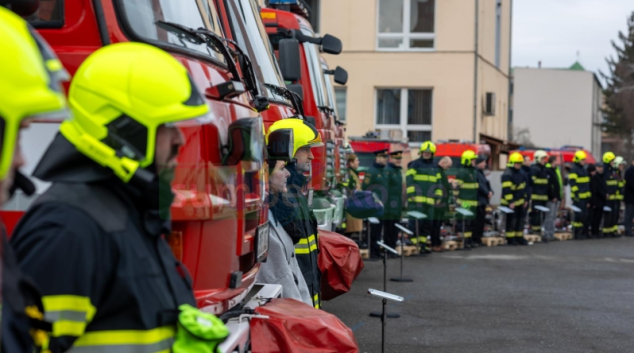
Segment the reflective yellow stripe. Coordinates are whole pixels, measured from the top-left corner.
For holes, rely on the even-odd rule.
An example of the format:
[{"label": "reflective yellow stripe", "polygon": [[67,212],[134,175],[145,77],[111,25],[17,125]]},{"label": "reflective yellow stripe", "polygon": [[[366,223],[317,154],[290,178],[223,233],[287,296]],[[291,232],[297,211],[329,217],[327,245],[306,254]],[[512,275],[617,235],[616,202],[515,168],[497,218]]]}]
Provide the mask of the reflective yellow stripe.
[{"label": "reflective yellow stripe", "polygon": [[478,183],[463,183],[460,187],[463,189],[477,189],[479,185]]},{"label": "reflective yellow stripe", "polygon": [[88,332],[75,341],[74,345],[71,351],[83,353],[94,352],[102,352],[106,353],[115,352],[156,352],[169,351],[173,344],[175,333],[175,328],[171,326],[166,326],[148,330],[130,330],[102,331]]},{"label": "reflective yellow stripe", "polygon": [[513,195],[512,194],[508,194],[504,196],[504,199],[507,200],[511,200],[513,199]]},{"label": "reflective yellow stripe", "polygon": [[415,169],[408,169],[406,173],[406,176],[412,175],[416,175],[417,174]]},{"label": "reflective yellow stripe", "polygon": [[434,195],[439,196],[443,196],[444,194],[442,189],[436,189],[434,193]]},{"label": "reflective yellow stripe", "polygon": [[541,201],[546,201],[548,200],[548,196],[546,195],[542,195],[532,194],[531,197],[532,200]]},{"label": "reflective yellow stripe", "polygon": [[507,205],[510,203],[506,200],[502,199],[500,201],[501,205]]},{"label": "reflective yellow stripe", "polygon": [[464,237],[467,238],[471,238],[472,236],[472,232],[464,232]]},{"label": "reflective yellow stripe", "polygon": [[569,173],[568,178],[571,179],[575,179],[579,176],[575,173]]},{"label": "reflective yellow stripe", "polygon": [[410,193],[415,193],[416,188],[414,187],[416,186],[409,186],[411,187],[407,187],[407,191],[408,195]]},{"label": "reflective yellow stripe", "polygon": [[510,181],[506,181],[502,183],[502,187],[512,187],[513,185],[514,184]]},{"label": "reflective yellow stripe", "polygon": [[525,199],[521,198],[523,199],[520,199],[514,202],[515,205],[518,206],[523,205],[525,203]]},{"label": "reflective yellow stripe", "polygon": [[314,306],[317,310],[318,309],[320,308],[319,301],[319,293],[318,293],[316,294],[315,294],[313,298]]},{"label": "reflective yellow stripe", "polygon": [[466,205],[473,206],[478,206],[478,204],[477,200],[466,200],[458,199],[457,202],[458,206]]},{"label": "reflective yellow stripe", "polygon": [[513,231],[507,231],[506,233],[506,237],[509,238],[515,237],[515,232]]},{"label": "reflective yellow stripe", "polygon": [[578,186],[574,186],[570,189],[573,191],[578,191],[579,189],[579,187]]},{"label": "reflective yellow stripe", "polygon": [[586,199],[591,197],[591,193],[589,190],[588,192],[582,193],[581,193],[578,195],[579,199]]},{"label": "reflective yellow stripe", "polygon": [[590,179],[590,178],[586,176],[587,177],[581,177],[577,178],[577,183],[589,183]]},{"label": "reflective yellow stripe", "polygon": [[572,222],[572,226],[576,228],[584,227],[583,226],[583,222]]},{"label": "reflective yellow stripe", "polygon": [[80,336],[84,333],[86,326],[92,319],[96,312],[96,308],[89,302],[91,298],[73,295],[55,295],[42,297],[45,314],[45,318],[53,322],[53,330],[52,334],[54,337],[65,336]]},{"label": "reflective yellow stripe", "polygon": [[608,186],[617,186],[618,184],[618,180],[610,180],[606,181],[606,183]]},{"label": "reflective yellow stripe", "polygon": [[415,181],[424,181],[437,182],[437,177],[428,175],[415,175],[414,178]]},{"label": "reflective yellow stripe", "polygon": [[314,234],[306,238],[301,238],[295,246],[295,253],[298,254],[308,254],[313,251],[317,249],[317,244],[315,239],[315,235]]},{"label": "reflective yellow stripe", "polygon": [[548,179],[540,178],[533,177],[533,180],[534,184],[539,184],[541,185],[548,184]]},{"label": "reflective yellow stripe", "polygon": [[409,201],[412,201],[418,203],[425,203],[433,205],[435,202],[436,201],[432,198],[428,198],[424,196],[415,196],[409,198]]},{"label": "reflective yellow stripe", "polygon": [[607,197],[609,198],[607,199],[612,201],[617,200],[617,195],[610,195]]}]

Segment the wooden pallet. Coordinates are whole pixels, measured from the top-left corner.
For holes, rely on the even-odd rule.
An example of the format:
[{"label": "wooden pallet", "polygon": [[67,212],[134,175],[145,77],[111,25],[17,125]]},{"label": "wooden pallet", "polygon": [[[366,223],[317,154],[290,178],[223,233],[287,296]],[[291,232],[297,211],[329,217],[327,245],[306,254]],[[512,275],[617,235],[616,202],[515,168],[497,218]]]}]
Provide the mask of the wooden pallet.
[{"label": "wooden pallet", "polygon": [[445,241],[447,242],[443,242],[442,247],[445,250],[449,251],[453,251],[457,249],[458,247],[458,242],[454,241]]},{"label": "wooden pallet", "polygon": [[360,249],[360,252],[362,259],[368,259],[369,257],[369,249]]},{"label": "wooden pallet", "polygon": [[505,241],[504,240],[502,237],[484,237],[482,238],[482,242],[485,246],[490,247],[492,247],[500,245],[503,245]]},{"label": "wooden pallet", "polygon": [[525,235],[524,237],[528,242],[539,243],[537,242],[542,242],[542,238],[540,235],[530,234],[529,235]]},{"label": "wooden pallet", "polygon": [[[413,245],[411,246],[404,246],[403,249],[403,256],[407,256],[405,257],[411,256],[415,254],[420,251],[418,247]],[[401,247],[397,245],[396,249],[400,256],[401,252]]]},{"label": "wooden pallet", "polygon": [[573,239],[573,235],[570,233],[556,233],[555,232],[554,237],[561,241],[571,240]]}]

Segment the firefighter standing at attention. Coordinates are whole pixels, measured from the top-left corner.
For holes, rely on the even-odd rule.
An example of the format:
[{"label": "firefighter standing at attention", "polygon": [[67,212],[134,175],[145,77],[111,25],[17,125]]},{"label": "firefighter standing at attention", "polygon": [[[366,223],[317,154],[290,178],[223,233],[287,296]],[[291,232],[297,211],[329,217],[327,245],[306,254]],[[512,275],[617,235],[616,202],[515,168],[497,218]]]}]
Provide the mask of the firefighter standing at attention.
[{"label": "firefighter standing at attention", "polygon": [[464,240],[464,249],[469,250],[473,247],[472,240],[474,220],[478,204],[478,191],[479,185],[475,167],[477,156],[473,150],[468,150],[462,153],[461,160],[462,167],[458,173],[456,179],[458,184],[459,192],[457,202],[457,206],[470,211],[474,214],[469,216],[462,222],[463,215],[458,214],[458,225],[464,224],[464,229],[462,229]]},{"label": "firefighter standing at attention", "polygon": [[161,49],[138,43],[121,43],[107,46],[91,54],[78,69],[70,86],[69,102],[74,117],[61,123],[60,132],[48,148],[34,172],[39,179],[52,182],[52,186],[32,204],[17,227],[11,240],[22,268],[38,285],[42,293],[46,320],[53,322],[50,348],[52,352],[80,351],[85,352],[160,352],[167,351],[182,352],[189,347],[196,347],[202,352],[214,352],[229,332],[218,318],[196,309],[191,280],[185,268],[175,257],[163,236],[169,233],[169,208],[172,202],[171,183],[180,146],[185,142],[178,124],[196,125],[206,119],[209,108],[182,64]]},{"label": "firefighter standing at attention", "polygon": [[368,244],[371,258],[378,258],[380,253],[380,248],[376,243],[377,240],[381,240],[385,237],[387,233],[385,220],[388,218],[387,207],[389,183],[389,175],[387,169],[388,149],[381,149],[374,152],[375,157],[375,161],[365,174],[362,188],[365,191],[370,191],[384,204],[386,209],[378,224],[371,224],[370,228],[372,244]]},{"label": "firefighter standing at attention", "polygon": [[[398,239],[398,230],[395,225],[398,222],[402,219],[403,203],[403,173],[401,163],[402,165],[402,151],[392,151],[389,155],[390,160],[386,169],[388,180],[388,190],[387,201],[385,205],[385,214],[384,218],[385,228],[385,243],[392,248],[396,248],[396,244]],[[388,257],[395,257],[396,255],[389,253]]]},{"label": "firefighter standing at attention", "polygon": [[[0,52],[7,53],[0,67],[0,149],[0,206],[6,203],[17,188],[21,189],[28,195],[34,192],[34,185],[17,170],[25,163],[21,150],[19,140],[20,130],[27,128],[32,120],[63,119],[69,116],[63,89],[61,83],[70,77],[46,42],[21,18],[0,6]],[[0,220],[0,252],[2,260],[1,273],[2,292],[1,339],[0,351],[4,353],[16,353],[49,352],[49,334],[53,326],[42,318],[44,309],[40,293],[35,283],[22,272],[18,265],[15,253],[8,242],[3,224]]]},{"label": "firefighter standing at attention", "polygon": [[531,229],[533,234],[541,235],[542,229],[542,212],[536,209],[535,206],[542,206],[546,207],[549,199],[549,173],[546,167],[548,160],[548,155],[544,150],[539,150],[534,153],[534,163],[531,169],[531,178],[532,182],[531,197],[531,204],[530,221]]},{"label": "firefighter standing at attention", "polygon": [[436,152],[436,145],[430,141],[425,141],[420,148],[420,158],[409,163],[406,175],[406,180],[408,203],[409,210],[421,212],[427,216],[424,220],[418,220],[418,228],[415,225],[417,220],[410,219],[410,229],[418,229],[419,233],[414,236],[412,242],[421,246],[421,253],[429,253],[426,246],[427,236],[434,234],[431,240],[431,247],[437,251],[441,251],[441,241],[439,236],[433,231],[435,216],[434,210],[437,199],[440,204],[443,194],[441,179],[442,176],[437,165],[434,161],[433,157]]},{"label": "firefighter standing at attention", "polygon": [[605,166],[603,177],[607,186],[607,202],[606,204],[612,211],[605,213],[603,224],[603,235],[606,237],[618,237],[618,220],[620,207],[619,194],[620,194],[619,187],[619,179],[618,170],[615,161],[616,157],[614,153],[610,152],[606,152],[603,156],[603,162]]},{"label": "firefighter standing at attention", "polygon": [[506,236],[508,245],[526,245],[528,244],[523,235],[524,222],[523,211],[527,204],[526,179],[520,170],[524,161],[523,157],[520,153],[516,152],[509,157],[508,167],[501,177],[502,181],[502,186],[501,205],[506,206],[512,209],[514,213],[507,214],[506,219]]},{"label": "firefighter standing at attention", "polygon": [[284,129],[292,129],[294,138],[293,151],[293,161],[287,163],[287,169],[290,174],[287,180],[287,192],[285,196],[289,203],[281,202],[275,207],[286,206],[284,211],[275,213],[277,222],[280,222],[295,244],[295,252],[297,261],[309,290],[313,305],[318,310],[321,306],[321,272],[318,265],[319,242],[318,235],[317,221],[312,210],[312,189],[306,191],[311,171],[311,163],[314,158],[311,149],[315,147],[323,146],[320,134],[313,125],[303,119],[293,118],[287,118],[276,122],[270,126],[268,133],[270,134],[277,130]]},{"label": "firefighter standing at attention", "polygon": [[575,152],[573,159],[574,163],[568,175],[569,184],[571,189],[571,196],[573,204],[581,211],[575,213],[575,218],[572,223],[575,235],[575,239],[580,240],[587,239],[589,223],[588,217],[590,205],[591,192],[590,189],[590,178],[588,173],[584,167],[587,156],[585,152],[581,150]]}]

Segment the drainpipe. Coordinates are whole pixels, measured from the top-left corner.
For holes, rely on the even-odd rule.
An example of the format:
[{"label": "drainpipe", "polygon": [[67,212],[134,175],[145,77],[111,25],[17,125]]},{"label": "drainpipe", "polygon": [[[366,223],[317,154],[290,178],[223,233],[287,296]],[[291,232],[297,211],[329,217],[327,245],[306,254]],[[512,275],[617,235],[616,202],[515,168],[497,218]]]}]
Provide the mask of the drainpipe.
[{"label": "drainpipe", "polygon": [[475,40],[474,63],[474,80],[473,111],[473,139],[474,143],[478,143],[477,134],[477,118],[478,86],[478,62],[479,40],[479,0],[475,0]]},{"label": "drainpipe", "polygon": [[508,109],[507,116],[507,140],[512,136],[511,125],[511,94],[512,72],[512,66],[511,62],[512,58],[512,36],[513,14],[513,0],[510,0],[510,22],[509,27],[510,25],[509,33],[510,37],[509,38],[509,58],[508,81],[508,92],[507,105]]}]

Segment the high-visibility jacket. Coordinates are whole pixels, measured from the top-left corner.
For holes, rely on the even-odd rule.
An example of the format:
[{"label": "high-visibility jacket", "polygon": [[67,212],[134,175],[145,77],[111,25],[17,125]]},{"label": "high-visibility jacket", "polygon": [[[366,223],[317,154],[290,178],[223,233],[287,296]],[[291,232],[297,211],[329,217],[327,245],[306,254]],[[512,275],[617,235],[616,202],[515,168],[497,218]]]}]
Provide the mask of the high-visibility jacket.
[{"label": "high-visibility jacket", "polygon": [[615,201],[618,199],[619,181],[617,172],[618,170],[609,165],[606,166],[603,174],[607,187],[608,201]]},{"label": "high-visibility jacket", "polygon": [[385,170],[388,177],[388,190],[387,201],[385,205],[384,218],[387,219],[400,221],[402,217],[403,203],[403,176],[402,167],[394,165],[393,163],[389,163]]},{"label": "high-visibility jacket", "polygon": [[549,189],[548,176],[548,172],[545,166],[538,163],[531,167],[531,173],[532,187],[531,200],[533,201],[545,203],[549,200],[548,193]]},{"label": "high-visibility jacket", "polygon": [[617,169],[618,185],[616,196],[616,200],[621,201],[625,200],[624,199],[625,189],[625,181],[623,176],[620,170]]},{"label": "high-visibility jacket", "polygon": [[468,166],[463,166],[458,173],[456,178],[459,190],[457,202],[457,207],[470,208],[474,208],[478,206],[478,191],[479,185],[475,168],[470,165]]},{"label": "high-visibility jacket", "polygon": [[297,261],[313,299],[313,306],[318,309],[321,307],[321,272],[318,265],[319,244],[317,222],[313,212],[309,207],[307,197],[301,192],[303,187],[307,184],[307,178],[302,174],[297,172],[293,164],[289,162],[288,169],[291,175],[287,180],[288,190],[287,196],[289,201],[293,204],[291,218],[284,220],[279,220],[284,224],[293,223],[292,229],[285,227],[290,236],[298,241],[295,245],[295,252]]},{"label": "high-visibility jacket", "polygon": [[590,178],[588,173],[584,167],[578,163],[574,163],[573,167],[568,175],[569,184],[571,188],[571,197],[573,201],[577,202],[581,201],[585,201],[589,202],[591,197],[590,184]]},{"label": "high-visibility jacket", "polygon": [[508,167],[502,175],[502,193],[500,201],[501,205],[508,206],[512,205],[519,206],[523,205],[527,200],[526,184],[527,184],[525,175],[519,170],[518,170],[513,167]]},{"label": "high-visibility jacket", "polygon": [[408,209],[419,211],[425,213],[431,219],[430,213],[437,200],[441,200],[445,194],[443,191],[442,178],[439,168],[432,159],[426,159],[420,158],[409,163],[406,178],[408,205]]},{"label": "high-visibility jacket", "polygon": [[46,320],[54,323],[50,347],[52,352],[168,352],[174,343],[178,309],[181,304],[196,306],[191,281],[186,269],[175,257],[162,235],[166,233],[165,222],[156,210],[146,208],[141,194],[116,178],[97,183],[56,183],[31,206],[17,227],[11,240],[22,268],[37,284],[41,291]]}]

